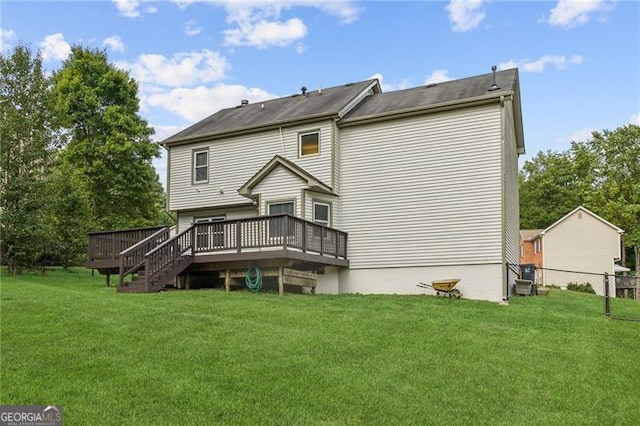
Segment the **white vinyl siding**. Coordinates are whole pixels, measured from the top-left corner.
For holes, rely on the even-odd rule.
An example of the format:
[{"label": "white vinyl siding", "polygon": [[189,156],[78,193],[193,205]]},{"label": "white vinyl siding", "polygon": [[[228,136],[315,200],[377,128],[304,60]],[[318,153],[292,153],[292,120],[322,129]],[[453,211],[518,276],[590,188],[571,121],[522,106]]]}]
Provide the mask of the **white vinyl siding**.
[{"label": "white vinyl siding", "polygon": [[503,129],[505,136],[503,152],[504,158],[504,206],[505,222],[504,233],[505,261],[512,264],[518,264],[520,259],[519,252],[519,192],[518,169],[518,157],[514,124],[513,101],[506,101],[503,110]]},{"label": "white vinyl siding", "polygon": [[502,263],[502,220],[501,119],[500,106],[496,104],[461,110],[344,128],[341,133],[341,161],[340,228],[349,233],[349,247],[350,269],[440,265]]},{"label": "white vinyl siding", "polygon": [[[170,211],[178,211],[188,209],[209,208],[249,202],[247,198],[240,196],[236,191],[245,183],[271,159],[276,155],[280,155],[295,163],[327,185],[332,186],[332,143],[331,134],[332,120],[304,126],[297,126],[271,130],[259,133],[190,144],[171,148],[170,178],[168,191]],[[196,186],[192,185],[192,154],[194,150],[209,148],[209,170],[208,183]],[[298,134],[320,130],[320,155],[298,158]]]},{"label": "white vinyl siding", "polygon": [[269,214],[268,205],[277,203],[290,202],[294,202],[294,210],[293,214],[298,217],[302,216],[301,211],[301,207],[303,203],[302,196],[302,189],[306,186],[306,182],[285,167],[279,165],[273,170],[261,181],[254,187],[253,194],[259,194],[261,202],[260,209],[260,214],[265,215]]}]

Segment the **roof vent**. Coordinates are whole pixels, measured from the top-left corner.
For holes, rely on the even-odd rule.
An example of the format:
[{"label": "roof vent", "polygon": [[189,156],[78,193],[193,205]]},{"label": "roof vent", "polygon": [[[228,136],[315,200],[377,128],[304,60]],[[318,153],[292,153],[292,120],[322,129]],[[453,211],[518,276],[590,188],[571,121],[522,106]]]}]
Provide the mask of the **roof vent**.
[{"label": "roof vent", "polygon": [[307,90],[308,90],[306,86],[304,86],[299,90],[301,90],[302,96],[305,96],[307,92]]},{"label": "roof vent", "polygon": [[241,106],[245,106],[249,104],[249,101],[245,99],[243,99],[240,104]]},{"label": "roof vent", "polygon": [[493,79],[492,84],[488,90],[491,91],[499,90],[500,89],[497,84],[496,81],[496,72],[497,68],[495,65],[491,67],[493,74]]}]

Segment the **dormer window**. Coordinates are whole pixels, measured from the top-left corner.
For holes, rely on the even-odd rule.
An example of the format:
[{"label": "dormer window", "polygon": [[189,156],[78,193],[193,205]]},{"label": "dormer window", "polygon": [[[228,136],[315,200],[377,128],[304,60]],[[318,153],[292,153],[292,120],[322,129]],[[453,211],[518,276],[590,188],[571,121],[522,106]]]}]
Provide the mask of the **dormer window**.
[{"label": "dormer window", "polygon": [[299,157],[311,156],[320,154],[320,131],[313,131],[315,132],[301,133],[299,136]]}]

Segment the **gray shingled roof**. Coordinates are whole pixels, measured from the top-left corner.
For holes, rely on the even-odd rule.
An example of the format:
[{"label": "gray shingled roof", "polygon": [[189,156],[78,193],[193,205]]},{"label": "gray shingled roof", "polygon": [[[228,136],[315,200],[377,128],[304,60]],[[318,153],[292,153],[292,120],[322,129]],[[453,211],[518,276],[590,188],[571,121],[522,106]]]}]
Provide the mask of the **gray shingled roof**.
[{"label": "gray shingled roof", "polygon": [[493,81],[492,73],[456,80],[385,93],[367,97],[360,105],[345,116],[341,122],[346,122],[393,112],[423,107],[427,107],[450,102],[490,95],[498,96],[511,91],[519,93],[518,72],[516,68],[502,71],[496,72],[496,82],[499,89],[494,91],[489,91]]},{"label": "gray shingled roof", "polygon": [[539,236],[539,234],[544,230],[542,229],[524,229],[520,230],[520,237],[525,241],[531,241],[537,237]]},{"label": "gray shingled roof", "polygon": [[363,81],[329,88],[307,92],[305,96],[298,94],[261,102],[221,110],[184,130],[166,139],[163,143],[171,144],[182,140],[246,130],[272,125],[283,124],[318,117],[335,115],[347,105],[363,91],[368,87],[377,83],[376,79]]}]

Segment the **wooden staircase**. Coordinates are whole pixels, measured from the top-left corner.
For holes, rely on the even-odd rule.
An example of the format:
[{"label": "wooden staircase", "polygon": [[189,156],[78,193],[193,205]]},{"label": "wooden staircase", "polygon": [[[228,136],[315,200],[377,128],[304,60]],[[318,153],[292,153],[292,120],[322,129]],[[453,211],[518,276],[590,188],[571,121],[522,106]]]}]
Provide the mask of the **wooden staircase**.
[{"label": "wooden staircase", "polygon": [[137,271],[137,276],[130,282],[125,282],[118,287],[118,292],[135,292],[139,293],[158,292],[167,288],[174,287],[176,277],[189,266],[193,263],[193,256],[179,256],[172,264],[165,267],[151,277],[147,277],[144,267]]},{"label": "wooden staircase", "polygon": [[[193,245],[194,237],[193,226],[183,232],[173,237],[169,237],[169,230],[161,231],[153,235],[124,251],[120,255],[120,275],[118,292],[136,292],[141,293],[158,292],[168,287],[174,286],[176,277],[193,263]],[[128,282],[124,279],[129,275],[134,278]]]}]

